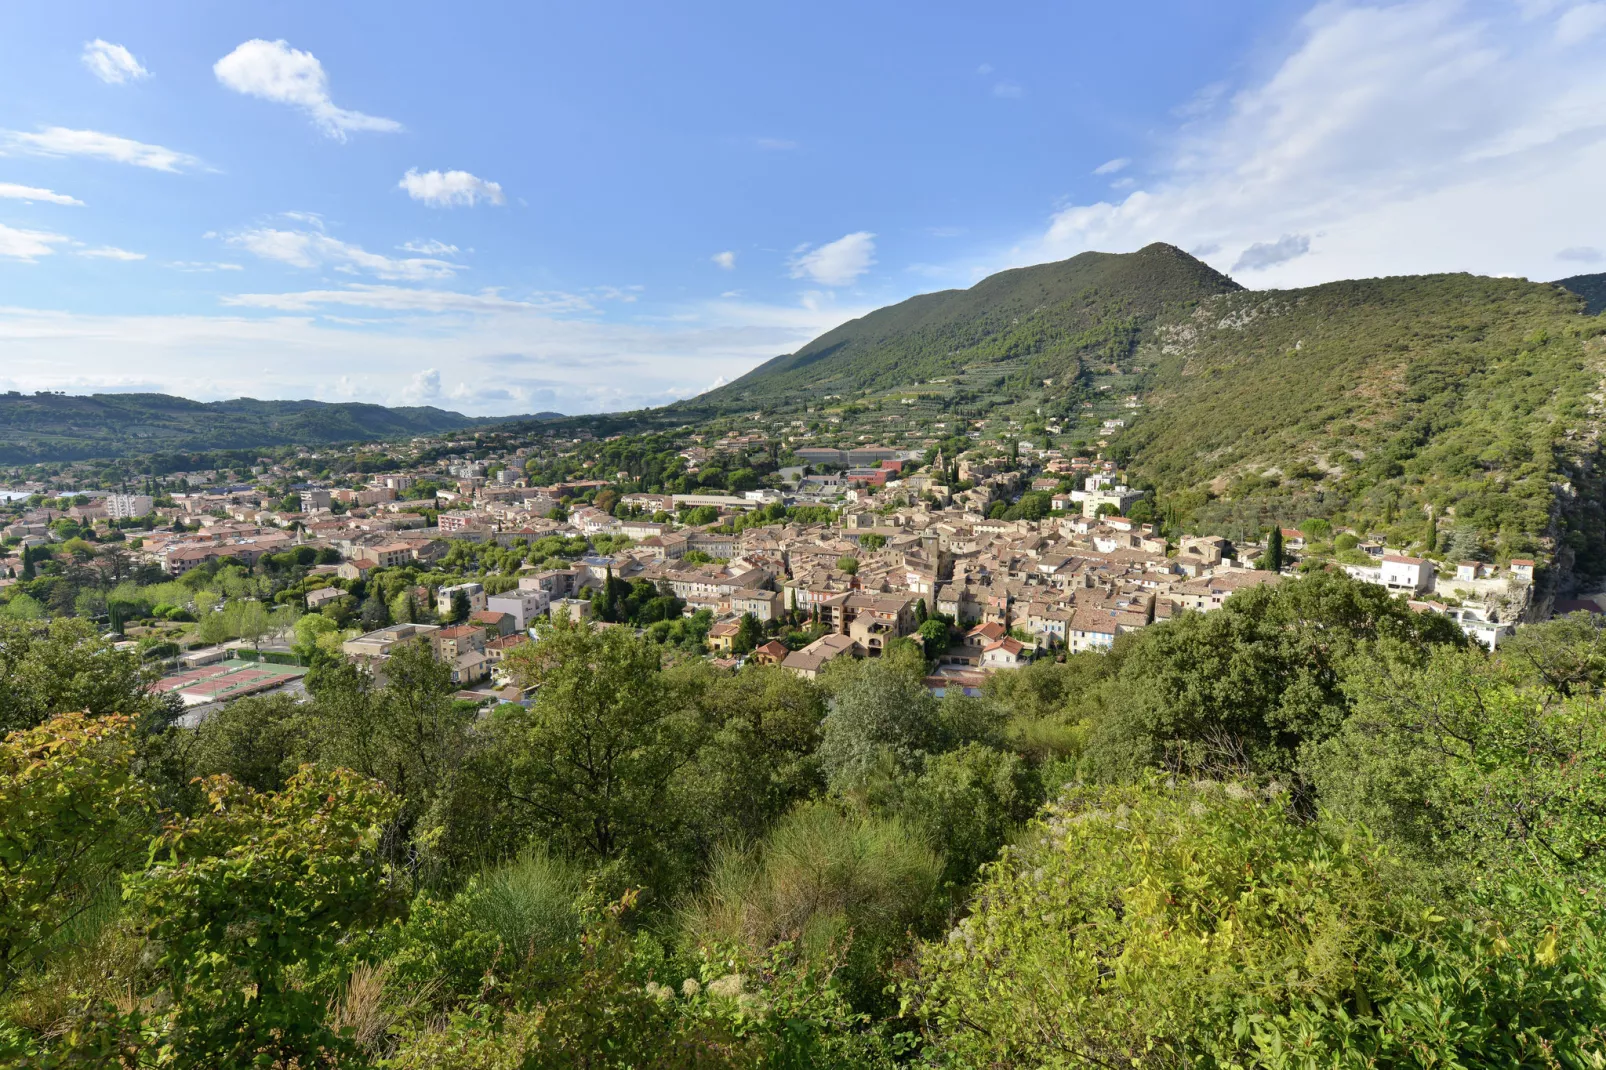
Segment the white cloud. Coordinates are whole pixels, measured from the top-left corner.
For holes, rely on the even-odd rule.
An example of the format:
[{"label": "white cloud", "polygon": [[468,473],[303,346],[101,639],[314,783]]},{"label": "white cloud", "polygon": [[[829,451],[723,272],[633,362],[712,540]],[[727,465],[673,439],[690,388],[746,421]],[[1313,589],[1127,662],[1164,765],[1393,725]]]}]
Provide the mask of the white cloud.
[{"label": "white cloud", "polygon": [[713,262],[721,268],[726,270],[730,270],[734,269],[736,261],[736,253],[733,251],[722,251],[717,253],[711,258]]},{"label": "white cloud", "polygon": [[103,247],[90,248],[79,250],[77,255],[93,258],[118,260],[123,261],[137,261],[146,259],[146,254],[126,250],[112,246],[101,246]]},{"label": "white cloud", "polygon": [[[731,381],[757,365],[867,311],[869,307],[838,305],[822,294],[810,307],[724,300],[674,306],[648,319],[615,322],[590,315],[554,315],[541,306],[564,298],[539,294],[497,309],[393,310],[363,321],[316,312],[316,297],[297,310],[242,304],[212,315],[110,315],[0,307],[0,389],[89,391],[143,389],[209,400],[241,396],[292,398],[349,396],[353,385],[364,401],[403,404],[417,375],[439,371],[441,396],[466,413],[490,415],[551,410],[570,412],[618,411],[695,395],[721,376]],[[356,300],[374,305],[389,298],[369,292]],[[414,291],[395,302],[422,306]]]},{"label": "white cloud", "polygon": [[1582,3],[1570,8],[1556,21],[1556,42],[1565,47],[1579,44],[1593,37],[1606,27],[1606,2]]},{"label": "white cloud", "polygon": [[994,84],[992,91],[994,96],[999,98],[1012,99],[1021,98],[1024,94],[1024,88],[1016,82],[1004,81]]},{"label": "white cloud", "polygon": [[1055,213],[1046,233],[1013,251],[1010,264],[1058,259],[1089,248],[1124,252],[1154,241],[1221,251],[1217,267],[1233,262],[1268,235],[1317,236],[1309,252],[1263,268],[1257,284],[1290,286],[1347,277],[1462,270],[1545,278],[1555,265],[1555,249],[1576,245],[1579,234],[1606,230],[1606,207],[1598,195],[1606,168],[1606,68],[1589,49],[1568,49],[1558,42],[1578,8],[1533,12],[1469,6],[1456,0],[1410,0],[1384,5],[1334,1],[1317,6],[1301,21],[1283,57],[1262,79],[1230,93],[1208,86],[1174,132],[1155,178],[1117,201],[1073,205]]},{"label": "white cloud", "polygon": [[398,183],[398,187],[406,191],[412,199],[422,201],[435,207],[470,206],[481,201],[499,205],[504,204],[504,196],[500,184],[479,178],[465,171],[457,170],[445,172],[434,170],[426,172],[410,169]]},{"label": "white cloud", "polygon": [[329,289],[287,293],[231,295],[222,299],[227,306],[296,311],[310,311],[329,305],[361,307],[389,312],[458,312],[475,313],[539,311],[549,313],[591,311],[595,307],[584,297],[560,294],[540,294],[527,301],[518,301],[503,297],[497,290],[487,289],[476,294],[372,284],[353,284],[345,289]]},{"label": "white cloud", "polygon": [[126,47],[97,38],[85,44],[81,59],[87,68],[97,77],[109,84],[123,84],[129,81],[149,77],[150,72],[140,64]]},{"label": "white cloud", "polygon": [[327,267],[349,273],[366,272],[383,279],[412,281],[451,277],[462,266],[433,257],[395,258],[367,251],[359,246],[341,241],[321,232],[259,227],[228,235],[226,241],[259,257],[301,268]]},{"label": "white cloud", "polygon": [[20,184],[0,182],[0,198],[17,199],[28,201],[38,201],[62,205],[73,205],[82,206],[84,202],[73,197],[42,188],[25,186]]},{"label": "white cloud", "polygon": [[0,258],[8,258],[30,263],[35,262],[38,257],[50,255],[54,252],[53,245],[66,243],[70,241],[66,236],[42,231],[19,229],[0,224]]},{"label": "white cloud", "polygon": [[430,256],[450,255],[459,253],[459,247],[436,240],[431,239],[422,241],[408,241],[398,248],[404,250]]},{"label": "white cloud", "polygon": [[236,92],[303,109],[327,136],[341,141],[352,131],[396,132],[404,129],[399,122],[337,107],[330,97],[327,75],[318,59],[310,53],[292,48],[283,40],[253,39],[242,44],[215,64],[213,70],[220,83]]},{"label": "white cloud", "polygon": [[1124,157],[1120,157],[1105,162],[1094,169],[1092,173],[1096,175],[1107,175],[1116,173],[1130,165],[1131,159]]},{"label": "white cloud", "polygon": [[977,67],[976,73],[981,76],[985,76],[991,74],[995,68],[989,63],[983,63]]},{"label": "white cloud", "polygon": [[792,278],[807,278],[827,286],[844,286],[853,282],[874,266],[875,234],[861,231],[849,234],[837,240],[812,249],[805,246],[789,261]]},{"label": "white cloud", "polygon": [[200,166],[200,161],[193,156],[163,147],[94,131],[51,127],[36,133],[0,130],[0,152],[14,152],[47,157],[89,157],[169,172]]},{"label": "white cloud", "polygon": [[223,262],[176,261],[167,264],[168,267],[181,271],[190,272],[238,271],[243,270],[243,266],[237,263]]},{"label": "white cloud", "polygon": [[414,375],[409,385],[404,392],[404,396],[414,404],[423,404],[438,400],[442,393],[440,372],[434,367],[423,370]]}]

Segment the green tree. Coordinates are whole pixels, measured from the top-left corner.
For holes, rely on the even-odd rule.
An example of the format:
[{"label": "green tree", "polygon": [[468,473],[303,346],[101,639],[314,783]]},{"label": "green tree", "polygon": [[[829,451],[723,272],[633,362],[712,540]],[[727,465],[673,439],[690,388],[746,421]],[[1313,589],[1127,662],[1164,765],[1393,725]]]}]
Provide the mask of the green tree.
[{"label": "green tree", "polygon": [[116,868],[138,849],[138,829],[149,798],[130,770],[134,754],[133,724],[127,716],[92,716],[78,711],[61,713],[38,725],[10,733],[0,740],[0,992],[8,988],[20,966],[28,964],[58,930],[91,906],[115,879]]},{"label": "green tree", "polygon": [[927,754],[941,749],[943,738],[936,700],[922,684],[919,672],[908,672],[885,657],[844,664],[833,672],[828,684],[833,694],[834,706],[823,722],[819,758],[832,787],[845,790],[859,786],[876,777],[918,770]]},{"label": "green tree", "polygon": [[928,659],[946,651],[949,641],[949,627],[944,621],[933,619],[928,619],[919,625],[917,634],[921,637]]},{"label": "green tree", "polygon": [[738,630],[733,640],[733,652],[740,655],[751,653],[763,640],[763,627],[756,617],[751,613],[744,613],[738,623]]},{"label": "green tree", "polygon": [[851,576],[856,574],[859,568],[859,560],[851,555],[842,555],[836,562],[836,566],[837,570]]},{"label": "green tree", "polygon": [[380,591],[376,588],[370,592],[362,604],[360,619],[363,631],[371,631],[388,626],[391,622],[390,611]]},{"label": "green tree", "polygon": [[90,622],[74,619],[59,619],[48,622],[0,620],[0,732],[35,727],[54,714],[77,710],[97,716],[120,713],[136,717],[167,716],[174,712],[172,700],[146,690],[156,673],[142,667],[137,651],[116,649],[100,637]]},{"label": "green tree", "polygon": [[471,614],[470,602],[466,593],[460,590],[454,592],[451,598],[451,622],[459,624],[466,622]]},{"label": "green tree", "polygon": [[173,1009],[164,1040],[182,1066],[325,1063],[351,1045],[327,1026],[328,979],[319,975],[342,942],[380,923],[396,905],[380,857],[380,839],[398,804],[381,785],[346,770],[323,771],[309,766],[293,777],[281,793],[256,793],[222,776],[206,782],[207,812],[168,827],[152,846],[149,867],[128,877],[126,896],[144,921],[171,994]]},{"label": "green tree", "polygon": [[532,709],[508,708],[495,726],[507,768],[507,793],[519,811],[555,845],[602,859],[627,858],[638,868],[655,864],[665,835],[677,819],[667,805],[672,778],[694,753],[695,720],[689,723],[674,688],[666,687],[657,650],[624,629],[593,630],[588,623],[560,619],[538,625],[538,641],[512,651],[504,661],[520,684],[539,688]]},{"label": "green tree", "polygon": [[1284,542],[1280,527],[1275,526],[1270,529],[1267,540],[1267,547],[1264,557],[1264,568],[1274,572],[1279,572],[1285,567]]}]

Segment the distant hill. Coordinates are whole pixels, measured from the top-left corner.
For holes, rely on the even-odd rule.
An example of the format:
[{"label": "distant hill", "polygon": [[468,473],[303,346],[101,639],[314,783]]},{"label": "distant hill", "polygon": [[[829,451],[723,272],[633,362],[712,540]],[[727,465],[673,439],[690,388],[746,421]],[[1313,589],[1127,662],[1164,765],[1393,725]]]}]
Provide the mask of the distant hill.
[{"label": "distant hill", "polygon": [[514,420],[535,420],[558,416],[554,413],[504,418],[476,418],[432,407],[390,407],[359,403],[328,403],[308,400],[268,401],[245,398],[205,403],[163,394],[100,394],[81,396],[50,393],[26,394],[0,393],[0,463],[13,464],[120,456],[171,450],[245,449],[294,444],[319,445],[414,436]]},{"label": "distant hill", "polygon": [[1588,314],[1595,315],[1606,311],[1606,273],[1597,273],[1574,276],[1558,280],[1553,284],[1564,288],[1584,298]]},{"label": "distant hill", "polygon": [[1165,311],[1189,306],[1204,297],[1241,290],[1237,283],[1175,247],[1158,242],[1131,254],[1084,253],[1064,261],[999,272],[969,288],[921,295],[848,322],[792,353],[774,358],[735,381],[687,403],[689,407],[750,406],[802,394],[819,396],[898,386],[998,368],[1038,379],[1075,375],[1081,362],[1115,363],[1132,352],[1144,327]]}]

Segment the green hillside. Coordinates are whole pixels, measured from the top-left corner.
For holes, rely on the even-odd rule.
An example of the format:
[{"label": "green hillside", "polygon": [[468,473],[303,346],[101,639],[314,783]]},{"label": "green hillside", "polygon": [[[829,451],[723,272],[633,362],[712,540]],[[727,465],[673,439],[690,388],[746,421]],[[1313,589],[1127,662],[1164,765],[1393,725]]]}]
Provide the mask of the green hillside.
[{"label": "green hillside", "polygon": [[1594,315],[1606,311],[1606,273],[1571,276],[1553,283],[1585,298],[1588,313]]},{"label": "green hillside", "polygon": [[[1570,481],[1584,481],[1596,447],[1595,423],[1606,359],[1606,322],[1584,317],[1580,298],[1552,285],[1465,275],[1438,275],[1339,282],[1300,290],[1243,292],[1213,297],[1189,313],[1158,324],[1138,358],[1149,376],[1144,411],[1115,445],[1137,474],[1180,499],[1196,520],[1252,527],[1272,516],[1290,524],[1305,516],[1330,517],[1428,544],[1427,507],[1441,522],[1433,538],[1460,538],[1459,553],[1530,553],[1544,549],[1540,536],[1567,534],[1551,526]],[[1572,550],[1583,550],[1584,533],[1574,531]],[[1568,522],[1583,523],[1574,509]]]},{"label": "green hillside", "polygon": [[753,405],[781,399],[895,387],[980,369],[1022,373],[1035,378],[1075,375],[1084,363],[1112,363],[1128,357],[1146,325],[1161,313],[1209,296],[1239,290],[1238,284],[1173,246],[1156,243],[1131,254],[1084,253],[1068,260],[998,273],[970,288],[921,295],[844,324],[792,354],[777,357],[730,384],[695,399],[694,406]]},{"label": "green hillside", "polygon": [[160,394],[100,394],[85,396],[45,393],[27,395],[11,391],[0,395],[0,463],[14,464],[118,456],[162,450],[193,450],[248,448],[296,444],[316,445],[410,436],[496,422],[431,407],[389,408],[372,404],[307,401],[264,401],[248,398],[206,403]]}]

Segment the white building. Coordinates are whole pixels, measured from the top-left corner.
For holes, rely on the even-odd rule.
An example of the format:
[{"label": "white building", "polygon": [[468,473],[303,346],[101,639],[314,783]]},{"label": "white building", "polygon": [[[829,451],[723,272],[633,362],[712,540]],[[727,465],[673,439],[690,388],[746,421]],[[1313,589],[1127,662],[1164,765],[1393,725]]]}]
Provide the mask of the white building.
[{"label": "white building", "polygon": [[514,618],[516,630],[523,631],[528,629],[536,618],[546,615],[551,597],[545,590],[520,588],[486,599],[486,608],[494,612],[506,613]]},{"label": "white building", "polygon": [[111,494],[105,498],[108,517],[112,519],[128,519],[142,517],[150,514],[154,507],[153,497],[147,495],[129,494]]},{"label": "white building", "polygon": [[444,618],[452,612],[452,605],[455,595],[461,592],[466,596],[470,613],[482,611],[487,608],[486,596],[482,584],[474,582],[438,588],[437,594],[436,613]]},{"label": "white building", "polygon": [[1431,561],[1399,555],[1385,555],[1381,562],[1379,582],[1390,590],[1401,591],[1427,592],[1433,590],[1436,576],[1435,567]]}]

